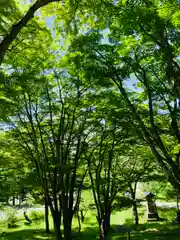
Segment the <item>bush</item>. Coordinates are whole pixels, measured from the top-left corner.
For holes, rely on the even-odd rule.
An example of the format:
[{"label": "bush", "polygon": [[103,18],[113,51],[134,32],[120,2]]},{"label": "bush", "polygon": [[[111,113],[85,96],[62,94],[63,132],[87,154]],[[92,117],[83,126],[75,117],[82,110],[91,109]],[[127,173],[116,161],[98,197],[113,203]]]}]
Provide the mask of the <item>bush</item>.
[{"label": "bush", "polygon": [[10,211],[12,212],[8,212],[7,215],[6,220],[7,224],[13,226],[11,225],[16,225],[16,223],[18,219],[16,215],[16,211]]},{"label": "bush", "polygon": [[40,220],[44,218],[44,214],[42,212],[34,211],[32,213],[31,211],[30,218],[32,220]]}]

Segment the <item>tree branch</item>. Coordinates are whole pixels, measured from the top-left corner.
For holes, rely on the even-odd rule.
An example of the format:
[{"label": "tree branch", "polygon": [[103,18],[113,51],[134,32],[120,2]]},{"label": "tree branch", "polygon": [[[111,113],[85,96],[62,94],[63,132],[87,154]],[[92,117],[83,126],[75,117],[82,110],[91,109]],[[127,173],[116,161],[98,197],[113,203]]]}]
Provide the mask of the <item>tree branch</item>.
[{"label": "tree branch", "polygon": [[31,19],[33,19],[35,12],[40,8],[49,4],[49,3],[56,2],[60,2],[60,0],[37,0],[29,9],[25,15],[21,18],[21,20],[14,25],[12,27],[9,33],[10,34],[7,34],[1,42],[0,45],[0,65],[2,64],[4,57],[6,53],[9,48],[9,47],[17,37],[18,35],[21,31],[28,23]]}]

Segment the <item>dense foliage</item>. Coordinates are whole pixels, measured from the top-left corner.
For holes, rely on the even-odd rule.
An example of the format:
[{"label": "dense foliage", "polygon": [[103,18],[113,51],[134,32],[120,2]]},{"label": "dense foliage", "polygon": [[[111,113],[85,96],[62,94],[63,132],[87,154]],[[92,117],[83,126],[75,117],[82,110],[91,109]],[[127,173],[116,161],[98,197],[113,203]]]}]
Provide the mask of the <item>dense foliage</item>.
[{"label": "dense foliage", "polygon": [[[0,62],[1,66],[0,79],[0,134],[0,166],[1,172],[0,177],[1,201],[8,203],[11,197],[21,195],[22,203],[27,192],[39,200],[44,201],[46,206],[50,208],[53,219],[57,240],[62,239],[69,240],[73,237],[71,232],[73,216],[80,211],[82,190],[86,187],[92,190],[94,198],[101,239],[107,239],[110,226],[110,217],[113,210],[116,206],[122,207],[133,206],[135,221],[138,225],[138,217],[136,193],[138,182],[165,181],[164,175],[173,188],[173,192],[179,197],[180,187],[180,127],[179,123],[180,109],[180,71],[179,58],[180,44],[179,40],[180,34],[179,29],[180,1],[170,0],[163,1],[159,0],[144,1],[138,0],[101,0],[96,1],[90,0],[77,1],[45,0],[28,1],[22,0],[2,1],[0,8]],[[125,191],[130,192],[130,199],[124,196]],[[60,227],[62,223],[63,233]]]}]

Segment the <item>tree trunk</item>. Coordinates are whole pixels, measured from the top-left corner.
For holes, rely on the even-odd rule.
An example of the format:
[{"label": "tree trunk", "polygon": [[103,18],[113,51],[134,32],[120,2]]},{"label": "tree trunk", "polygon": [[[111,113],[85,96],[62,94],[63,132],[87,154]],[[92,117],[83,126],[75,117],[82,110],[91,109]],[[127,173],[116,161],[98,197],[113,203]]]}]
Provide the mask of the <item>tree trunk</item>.
[{"label": "tree trunk", "polygon": [[105,217],[104,222],[103,229],[104,227],[104,240],[108,240],[108,238],[110,227],[110,218],[111,214],[112,213],[108,212]]},{"label": "tree trunk", "polygon": [[103,229],[104,227],[103,232],[104,238],[102,239],[107,240],[108,240],[109,227],[108,229],[107,224],[107,223],[104,222],[104,224]]},{"label": "tree trunk", "polygon": [[127,240],[130,240],[131,239],[130,234],[130,232],[127,232]]},{"label": "tree trunk", "polygon": [[81,217],[81,221],[83,224],[85,217],[83,211],[84,210],[80,210]]},{"label": "tree trunk", "polygon": [[22,192],[21,199],[21,203],[24,202],[25,196],[24,192],[23,194]]},{"label": "tree trunk", "polygon": [[72,238],[72,219],[73,215],[72,213],[68,213],[68,211],[65,211],[65,213],[63,209],[63,217],[64,233],[64,240],[71,240]]},{"label": "tree trunk", "polygon": [[46,197],[45,198],[45,219],[46,233],[50,233],[49,224],[49,214],[48,203]]},{"label": "tree trunk", "polygon": [[110,229],[110,222],[111,212],[108,212],[105,219],[105,225],[108,230]]},{"label": "tree trunk", "polygon": [[179,210],[179,193],[176,189],[176,200],[177,210]]},{"label": "tree trunk", "polygon": [[133,203],[133,213],[135,221],[135,224],[138,225],[139,223],[139,219],[137,207],[136,201],[134,198]]},{"label": "tree trunk", "polygon": [[62,239],[62,234],[60,229],[61,221],[61,217],[59,212],[53,212],[52,217],[53,215],[54,228],[56,239],[57,240],[62,240],[63,238]]},{"label": "tree trunk", "polygon": [[104,240],[104,232],[103,221],[102,220],[97,218],[98,220],[99,226],[100,236],[100,240]]},{"label": "tree trunk", "polygon": [[97,218],[99,226],[99,234],[100,240],[108,240],[109,233],[110,227],[110,219],[111,213],[109,212],[104,218],[103,220]]},{"label": "tree trunk", "polygon": [[132,205],[133,209],[133,215],[135,220],[135,224],[138,225],[139,223],[139,219],[136,200],[136,195],[137,181],[136,181],[134,186],[134,190],[133,188],[131,184],[132,183],[129,183],[129,187],[131,195],[133,201]]},{"label": "tree trunk", "polygon": [[55,231],[56,240],[62,240],[63,239],[62,236],[60,228],[61,227],[57,225]]},{"label": "tree trunk", "polygon": [[15,196],[13,196],[12,203],[13,206],[15,206]]},{"label": "tree trunk", "polygon": [[79,212],[77,212],[78,224],[79,227],[78,232],[81,232],[81,219],[79,215]]},{"label": "tree trunk", "polygon": [[22,204],[25,198],[25,194],[24,193],[20,193],[22,194],[19,196],[19,205]]}]

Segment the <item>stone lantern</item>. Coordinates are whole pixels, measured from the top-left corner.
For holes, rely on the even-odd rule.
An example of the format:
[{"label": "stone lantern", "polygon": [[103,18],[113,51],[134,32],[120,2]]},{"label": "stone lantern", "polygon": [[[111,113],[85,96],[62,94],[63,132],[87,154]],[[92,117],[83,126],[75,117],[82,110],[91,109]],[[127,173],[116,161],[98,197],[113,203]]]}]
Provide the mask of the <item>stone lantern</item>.
[{"label": "stone lantern", "polygon": [[158,221],[160,220],[159,216],[157,212],[157,208],[155,202],[155,198],[154,200],[155,195],[153,193],[149,192],[148,192],[144,194],[146,195],[145,196],[147,201],[147,207],[148,217],[148,221]]}]

